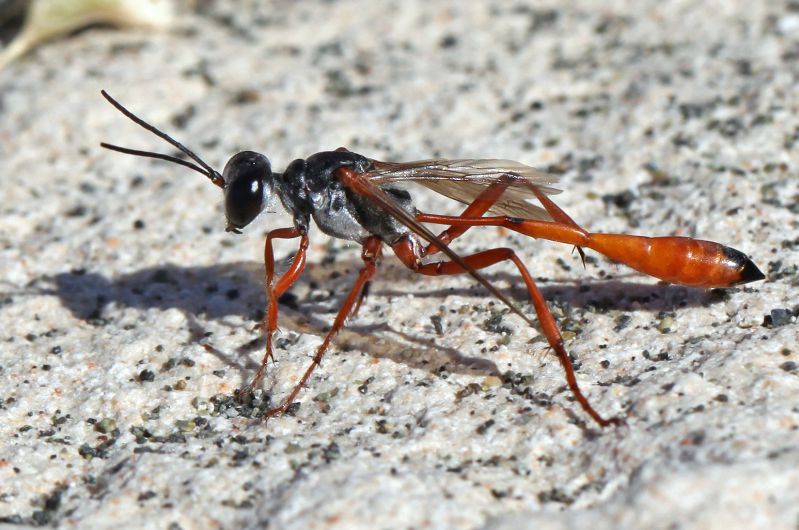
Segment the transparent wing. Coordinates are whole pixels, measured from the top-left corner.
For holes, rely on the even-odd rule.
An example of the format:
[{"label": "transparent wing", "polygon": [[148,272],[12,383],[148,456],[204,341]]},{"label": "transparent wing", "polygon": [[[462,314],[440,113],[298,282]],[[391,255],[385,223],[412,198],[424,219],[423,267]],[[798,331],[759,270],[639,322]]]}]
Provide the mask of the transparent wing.
[{"label": "transparent wing", "polygon": [[457,264],[467,273],[480,283],[499,300],[527,323],[533,327],[533,322],[519,307],[500,291],[476,269],[464,260],[459,254],[454,251],[443,241],[398,204],[388,193],[363,174],[356,173],[353,169],[342,167],[335,172],[336,177],[348,188],[361,196],[366,198],[379,208],[393,217],[422,239],[435,246],[453,262]]},{"label": "transparent wing", "polygon": [[394,163],[371,160],[375,168],[364,174],[365,178],[380,186],[393,183],[416,182],[440,194],[465,204],[470,204],[486,187],[501,180],[507,183],[508,187],[499,199],[488,211],[495,215],[504,215],[528,219],[551,220],[549,214],[542,208],[533,203],[537,200],[532,189],[536,188],[547,194],[555,194],[561,191],[550,186],[558,181],[558,177],[514,161],[498,159],[431,159],[404,163]]}]

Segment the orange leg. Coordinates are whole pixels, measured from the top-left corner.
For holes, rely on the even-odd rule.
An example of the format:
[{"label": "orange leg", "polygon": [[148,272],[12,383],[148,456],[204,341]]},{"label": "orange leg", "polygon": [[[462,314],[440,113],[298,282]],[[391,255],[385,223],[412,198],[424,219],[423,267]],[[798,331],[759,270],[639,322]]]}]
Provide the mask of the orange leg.
[{"label": "orange leg", "polygon": [[[504,248],[497,248],[462,257],[464,261],[475,269],[482,269],[507,260],[512,261],[519,271],[525,283],[545,336],[548,342],[555,352],[564,370],[568,385],[573,395],[585,412],[589,415],[601,426],[606,426],[612,423],[620,423],[617,418],[606,420],[593,408],[578,386],[572,362],[563,344],[563,340],[554,318],[547,306],[544,298],[527,269],[512,249]],[[464,274],[466,272],[461,265],[449,261],[421,264],[408,237],[391,246],[395,253],[406,266],[418,273],[431,276]]]},{"label": "orange leg", "polygon": [[[502,195],[510,183],[500,180],[486,187],[458,217],[462,219],[482,217]],[[578,230],[583,231],[580,226],[535,185],[529,184],[530,188],[555,222],[573,227]],[[447,244],[464,233],[470,228],[468,224],[452,225],[439,234],[439,238]],[[431,244],[426,247],[421,256],[427,256],[439,252],[438,248]],[[581,247],[576,246],[581,258],[585,264],[585,256]],[[416,220],[423,221],[418,215]]]},{"label": "orange leg", "polygon": [[[491,207],[501,196],[509,185],[501,180],[490,185],[477,196],[474,200],[458,217],[463,218],[478,218],[488,211]],[[438,236],[440,240],[447,244],[458,237],[462,235],[471,227],[467,225],[453,225],[441,232]],[[421,255],[422,257],[431,255],[441,251],[437,246],[430,244],[423,249]]]},{"label": "orange leg", "polygon": [[[470,217],[481,217],[496,202],[508,186],[508,184],[503,182],[495,182],[487,187],[463,212],[459,217],[469,218]],[[438,235],[441,241],[447,244],[467,231],[471,227],[467,226],[451,226]],[[364,300],[368,295],[370,283],[366,283],[352,313],[352,317],[357,314]],[[439,248],[431,243],[422,250],[422,256],[427,256],[441,251]],[[346,150],[345,148],[338,148],[337,151]]]},{"label": "orange leg", "polygon": [[[295,228],[281,228],[269,232],[266,237],[264,253],[265,259],[265,285],[268,301],[267,311],[262,324],[266,340],[266,351],[259,368],[251,382],[238,391],[241,396],[250,392],[259,385],[265,374],[267,364],[269,359],[274,360],[272,349],[272,337],[277,328],[278,320],[278,299],[283,294],[295,283],[304,269],[306,262],[306,253],[309,242],[307,234],[302,234]],[[275,264],[272,239],[290,239],[300,237],[300,244],[297,252],[289,268],[281,277],[273,286]]]},{"label": "orange leg", "polygon": [[363,302],[368,296],[371,284],[371,281],[367,281],[364,285],[352,311],[350,317],[354,317],[358,314]]},{"label": "orange leg", "polygon": [[565,224],[577,229],[582,230],[576,222],[550,199],[546,194],[542,192],[536,187],[531,185],[532,190],[539,201],[556,223]]},{"label": "orange leg", "polygon": [[500,216],[464,219],[460,217],[419,213],[416,217],[421,222],[459,226],[501,226],[531,237],[561,242],[591,249],[643,273],[671,283],[703,288],[726,287],[763,279],[763,274],[748,257],[739,251],[714,242],[681,237],[648,237],[620,234],[589,233],[578,226],[568,223],[531,220]]},{"label": "orange leg", "polygon": [[[567,214],[551,200],[548,196],[533,185],[530,186],[533,192],[549,214],[556,223],[564,224],[579,230],[583,229]],[[585,254],[581,246],[575,246],[581,258],[584,268],[585,266]]]},{"label": "orange leg", "polygon": [[343,327],[347,318],[353,311],[361,298],[362,292],[376,272],[376,266],[382,250],[382,241],[376,237],[370,237],[363,243],[362,258],[364,265],[360,272],[358,277],[349,294],[338,313],[333,324],[316,353],[311,364],[307,369],[289,396],[278,406],[266,412],[265,416],[270,417],[283,413],[289,407],[309,378],[314,370],[321,362],[322,358],[327,350],[332,339]]}]

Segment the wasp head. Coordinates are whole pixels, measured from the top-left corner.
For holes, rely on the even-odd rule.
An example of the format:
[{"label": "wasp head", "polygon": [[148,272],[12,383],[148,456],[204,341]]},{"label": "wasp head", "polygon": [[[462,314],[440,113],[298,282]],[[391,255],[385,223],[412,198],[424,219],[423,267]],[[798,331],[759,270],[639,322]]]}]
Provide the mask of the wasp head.
[{"label": "wasp head", "polygon": [[227,220],[227,230],[237,233],[256,218],[270,202],[274,189],[274,180],[270,163],[267,157],[259,153],[251,151],[243,151],[234,155],[226,164],[222,173],[224,181],[225,207],[225,213]]}]

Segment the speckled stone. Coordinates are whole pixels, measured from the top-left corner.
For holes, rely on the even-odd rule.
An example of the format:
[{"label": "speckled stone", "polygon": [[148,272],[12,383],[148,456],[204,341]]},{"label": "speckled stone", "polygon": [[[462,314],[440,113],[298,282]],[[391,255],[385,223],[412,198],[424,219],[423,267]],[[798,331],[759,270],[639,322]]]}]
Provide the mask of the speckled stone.
[{"label": "speckled stone", "polygon": [[[267,3],[201,2],[168,33],[122,32],[97,27],[43,47],[0,74],[0,521],[74,528],[569,528],[794,528],[799,518],[799,357],[796,298],[798,257],[799,13],[791,2],[584,1],[503,2],[320,1]],[[292,222],[284,213],[266,214],[239,237],[225,232],[219,191],[200,176],[180,167],[100,150],[99,141],[171,152],[169,147],[125,119],[98,96],[102,88],[197,151],[216,168],[241,148],[263,151],[278,170],[297,157],[342,146],[378,159],[409,160],[434,156],[512,158],[562,175],[558,203],[580,224],[593,231],[692,236],[724,242],[751,255],[769,279],[741,288],[712,292],[659,284],[591,253],[584,268],[571,249],[494,229],[473,230],[452,246],[462,254],[499,245],[513,246],[532,271],[570,338],[566,345],[579,364],[578,379],[593,404],[604,414],[626,416],[626,426],[599,430],[573,401],[539,331],[508,315],[468,278],[419,278],[387,255],[367,301],[316,371],[293,414],[263,422],[252,418],[267,402],[237,405],[230,394],[253,375],[263,347],[256,324],[265,307],[261,276],[264,232]],[[303,373],[361,263],[357,247],[313,232],[309,268],[282,305],[275,364],[264,381],[265,396],[279,401]],[[498,266],[486,274],[531,313],[514,267]],[[459,207],[422,190],[413,190],[420,209],[456,213]],[[294,252],[296,242],[277,243],[280,266]]]}]

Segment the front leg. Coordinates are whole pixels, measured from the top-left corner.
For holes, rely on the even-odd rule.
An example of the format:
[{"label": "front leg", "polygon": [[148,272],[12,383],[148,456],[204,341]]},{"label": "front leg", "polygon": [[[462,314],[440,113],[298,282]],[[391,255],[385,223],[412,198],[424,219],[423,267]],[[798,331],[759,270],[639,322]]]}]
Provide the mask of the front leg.
[{"label": "front leg", "polygon": [[382,241],[376,237],[370,237],[363,243],[362,258],[364,264],[349,294],[339,310],[333,324],[318,349],[311,363],[288,397],[278,406],[266,412],[265,416],[270,417],[282,414],[292,403],[310,377],[315,368],[319,365],[333,338],[344,326],[347,318],[352,314],[354,309],[361,299],[361,295],[366,285],[368,285],[375,273],[382,249]]},{"label": "front leg", "polygon": [[[296,228],[281,228],[269,232],[266,237],[264,254],[265,272],[265,286],[268,303],[267,310],[262,324],[266,341],[265,353],[260,366],[251,382],[238,391],[238,395],[247,395],[260,384],[265,374],[267,364],[269,359],[274,360],[272,349],[272,337],[277,328],[278,320],[278,299],[283,294],[296,282],[306,265],[306,253],[309,242],[307,234],[301,232]],[[274,285],[274,274],[275,264],[272,239],[289,239],[300,237],[300,242],[298,250],[289,268]]]}]

